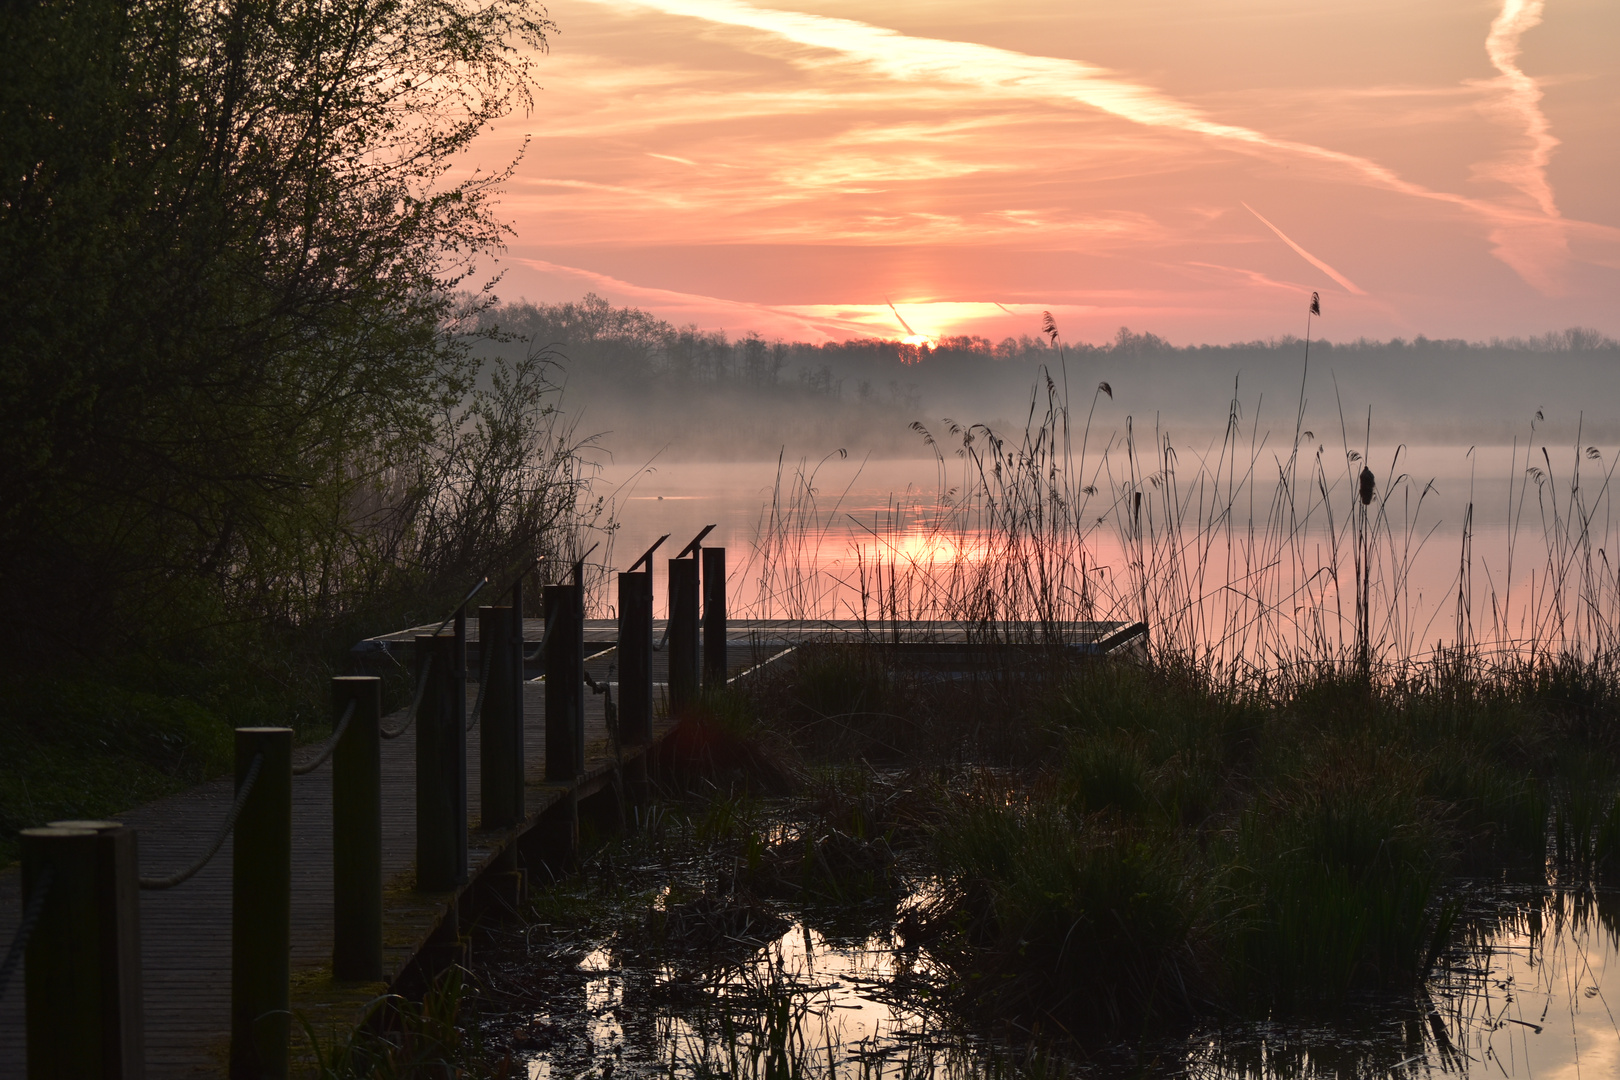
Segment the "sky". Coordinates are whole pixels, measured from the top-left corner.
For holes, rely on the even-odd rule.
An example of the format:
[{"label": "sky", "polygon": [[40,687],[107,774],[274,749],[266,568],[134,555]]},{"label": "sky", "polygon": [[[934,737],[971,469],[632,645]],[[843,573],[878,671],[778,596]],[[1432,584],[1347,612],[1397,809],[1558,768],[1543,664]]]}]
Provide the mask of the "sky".
[{"label": "sky", "polygon": [[507,118],[476,146],[474,165],[501,166],[529,140],[501,206],[514,231],[501,262],[500,298],[554,303],[593,292],[681,324],[789,340],[1037,334],[1048,310],[1068,342],[1104,342],[1123,326],[1189,345],[1304,334],[1310,292],[1322,295],[1312,334],[1330,339],[1524,336],[1579,325],[1620,337],[1620,6],[1613,0],[1368,0],[1330,5],[1299,0],[1055,0],[748,3],[744,0],[559,0],[548,7],[558,29],[541,64],[535,110]]}]

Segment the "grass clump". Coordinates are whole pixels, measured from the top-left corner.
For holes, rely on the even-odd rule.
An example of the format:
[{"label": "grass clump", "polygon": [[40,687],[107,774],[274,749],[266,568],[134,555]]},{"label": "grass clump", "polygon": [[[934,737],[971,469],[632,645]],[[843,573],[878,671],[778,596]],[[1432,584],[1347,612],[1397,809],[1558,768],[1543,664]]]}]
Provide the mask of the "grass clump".
[{"label": "grass clump", "polygon": [[[948,974],[949,998],[969,1015],[1076,1034],[1111,1033],[1180,1017],[1319,1013],[1368,996],[1415,993],[1459,930],[1458,882],[1468,873],[1543,875],[1549,856],[1561,877],[1587,881],[1612,873],[1620,857],[1620,753],[1612,679],[1600,665],[1568,662],[1488,668],[1445,659],[1385,683],[1334,665],[1235,680],[1170,656],[1131,662],[1049,653],[1042,661],[943,679],[874,643],[862,658],[853,647],[810,651],[755,689],[768,738],[808,776],[838,776],[842,822],[818,824],[823,834],[871,835],[886,820],[885,842],[905,850],[915,899],[902,907],[901,930]],[[907,794],[878,807],[862,795],[860,777],[903,776]],[[827,721],[846,715],[875,719],[853,733]]]},{"label": "grass clump", "polygon": [[306,1022],[303,1029],[313,1053],[314,1076],[321,1080],[415,1080],[419,1078],[456,1077],[468,1080],[506,1080],[521,1074],[510,1052],[498,1055],[486,1052],[463,968],[452,966],[439,977],[418,1002],[393,994],[370,1003],[360,1024],[347,1036],[323,1042]]},{"label": "grass clump", "polygon": [[1212,898],[1195,873],[1196,865],[1177,845],[1146,831],[1076,814],[1050,796],[1019,797],[1012,792],[981,792],[948,814],[939,826],[932,855],[939,874],[939,892],[910,916],[911,937],[931,951],[953,975],[952,994],[981,1016],[1057,1021],[1066,1030],[1097,1026],[1110,1030],[1185,1013],[1210,977],[1202,939]]}]

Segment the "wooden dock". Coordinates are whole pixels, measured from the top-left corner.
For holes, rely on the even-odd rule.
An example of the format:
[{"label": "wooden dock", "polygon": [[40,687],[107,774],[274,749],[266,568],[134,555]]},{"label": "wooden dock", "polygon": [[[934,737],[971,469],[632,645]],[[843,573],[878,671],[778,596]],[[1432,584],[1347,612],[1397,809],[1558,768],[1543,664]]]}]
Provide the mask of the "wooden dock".
[{"label": "wooden dock", "polygon": [[[586,774],[570,785],[549,785],[544,781],[545,733],[543,688],[537,679],[528,684],[525,696],[526,824],[500,833],[478,833],[480,728],[468,732],[470,885],[453,893],[427,894],[412,891],[415,844],[415,729],[382,745],[385,978],[374,985],[335,985],[330,974],[332,942],[332,800],[330,763],[293,781],[292,967],[294,1008],[320,1033],[340,1034],[351,1028],[362,1005],[412,972],[411,965],[434,950],[458,949],[457,915],[477,890],[517,890],[512,853],[522,847],[542,850],[561,813],[606,790],[645,747],[615,757],[607,736],[601,696],[587,694]],[[196,877],[173,889],[141,893],[141,920],[146,1056],[149,1077],[216,1077],[224,1075],[229,1036],[232,840]],[[141,873],[160,876],[187,864],[203,850],[233,801],[232,780],[223,778],[118,816],[138,832]],[[728,624],[727,672],[733,676],[779,659],[805,641],[843,639],[903,643],[967,644],[976,628],[937,626],[888,630],[847,622],[735,620]],[[23,972],[17,972],[0,1007],[0,1077],[24,1073]],[[586,624],[587,671],[600,683],[612,679],[617,623],[590,619]],[[357,661],[385,664],[407,657],[412,637],[435,629],[427,626],[377,638],[356,646]],[[0,941],[10,941],[20,918],[20,877],[15,867],[0,873]],[[1090,652],[1113,644],[1123,624],[1078,624],[1065,628],[1064,640]],[[469,670],[477,677],[476,620],[469,628]],[[537,643],[545,630],[540,620],[526,620],[525,639]],[[666,679],[666,653],[654,660],[654,682]],[[653,746],[671,729],[666,720],[655,726]]]}]

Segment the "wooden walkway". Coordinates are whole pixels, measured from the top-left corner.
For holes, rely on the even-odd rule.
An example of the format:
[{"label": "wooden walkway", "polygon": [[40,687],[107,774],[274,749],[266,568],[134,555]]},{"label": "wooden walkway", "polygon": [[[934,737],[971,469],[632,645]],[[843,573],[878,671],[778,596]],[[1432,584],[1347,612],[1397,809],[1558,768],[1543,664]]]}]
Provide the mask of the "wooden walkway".
[{"label": "wooden walkway", "polygon": [[[332,935],[331,765],[293,780],[292,968],[294,1009],[321,1035],[340,1035],[351,1028],[362,1006],[387,988],[430,943],[455,938],[457,894],[423,894],[412,891],[415,838],[415,725],[402,738],[383,742],[383,771],[386,982],[365,986],[334,984],[329,973]],[[229,1034],[231,839],[214,859],[191,880],[173,889],[140,894],[147,1069],[151,1078],[224,1076]],[[617,766],[608,743],[600,695],[586,693],[586,775],[572,786],[548,786],[544,779],[544,686],[535,679],[524,692],[528,825],[500,834],[478,833],[480,727],[468,733],[470,872],[474,878],[508,850],[525,830],[541,831],[550,808],[600,789]],[[937,625],[894,629],[847,622],[737,620],[728,624],[728,672],[733,675],[773,661],[807,640],[846,640],[957,646],[984,639],[986,628]],[[160,876],[186,865],[205,848],[233,800],[232,782],[223,778],[118,816],[137,832],[142,875]],[[24,1073],[23,972],[18,970],[0,1007],[0,1078]],[[612,679],[617,622],[592,619],[586,623],[587,669],[598,682]],[[435,630],[427,626],[373,639],[355,648],[361,664],[408,660],[414,633]],[[20,916],[20,873],[14,868],[0,872],[0,942],[10,942]],[[1123,624],[1093,623],[1064,626],[1063,641],[1088,651],[1112,645]],[[469,671],[477,674],[476,620],[469,620]],[[532,645],[544,634],[541,620],[526,620],[524,636]],[[654,655],[654,682],[667,677],[667,652]],[[668,722],[655,725],[655,741],[668,732]],[[477,692],[469,685],[469,711]]]},{"label": "wooden walkway", "polygon": [[[229,1034],[231,839],[212,861],[191,880],[173,889],[141,893],[142,949],[147,1068],[150,1078],[224,1076]],[[339,986],[331,981],[332,909],[331,767],[327,765],[293,781],[292,965],[294,1006],[321,1035],[348,1030],[362,1006],[387,985]],[[445,920],[455,896],[411,891],[415,845],[415,725],[404,736],[383,743],[385,957],[391,983]],[[117,816],[138,832],[142,875],[159,876],[185,865],[205,848],[233,800],[233,784],[227,777]],[[544,686],[535,680],[525,688],[527,807],[531,824],[571,789],[544,784]],[[0,1078],[24,1075],[26,1050],[23,1026],[23,971],[18,970],[0,1007]],[[512,835],[478,833],[480,725],[468,733],[470,858],[474,875]],[[613,769],[600,696],[587,693],[587,786]],[[0,873],[0,942],[10,942],[20,915],[20,875],[15,867]],[[731,671],[742,671],[755,662],[755,650],[740,643],[729,650]],[[595,679],[606,678],[613,655],[602,652],[587,665]],[[667,733],[668,724],[659,724],[654,738]],[[469,685],[469,712],[477,687]],[[654,680],[665,677],[655,665]]]}]

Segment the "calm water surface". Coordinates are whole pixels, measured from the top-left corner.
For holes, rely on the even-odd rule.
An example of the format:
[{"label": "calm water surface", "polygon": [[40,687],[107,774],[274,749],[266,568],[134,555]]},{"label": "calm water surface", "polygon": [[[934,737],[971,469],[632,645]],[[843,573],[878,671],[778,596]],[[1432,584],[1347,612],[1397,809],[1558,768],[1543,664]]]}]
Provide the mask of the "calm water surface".
[{"label": "calm water surface", "polygon": [[[1606,626],[1620,621],[1620,539],[1620,513],[1611,513],[1607,461],[1566,449],[1542,452],[1506,446],[1404,446],[1371,449],[1382,509],[1372,553],[1375,633],[1409,656],[1455,638],[1461,599],[1475,641],[1532,634],[1532,613],[1573,626],[1572,612],[1595,611]],[[733,613],[756,617],[854,617],[862,610],[862,572],[881,564],[942,569],[957,561],[985,558],[985,539],[940,513],[942,502],[960,501],[973,482],[958,458],[898,460],[840,458],[836,454],[819,461],[613,463],[604,468],[597,491],[607,495],[618,527],[598,556],[604,569],[623,569],[664,532],[672,536],[657,565],[656,601],[663,612],[662,561],[709,523],[717,526],[706,543],[727,548]],[[1145,557],[1156,580],[1165,581],[1168,567],[1198,576],[1183,592],[1214,611],[1206,621],[1218,626],[1245,598],[1284,622],[1306,623],[1317,609],[1340,637],[1348,633],[1356,602],[1350,521],[1358,507],[1349,471],[1336,465],[1327,471],[1327,509],[1315,482],[1295,485],[1294,500],[1319,500],[1296,544],[1278,559],[1276,456],[1257,452],[1233,475],[1197,488],[1196,474],[1221,471],[1195,450],[1181,450],[1176,464],[1182,518],[1216,523],[1203,537],[1188,523],[1175,543],[1162,532],[1165,492],[1146,465],[1134,480],[1112,459],[1087,466],[1097,491],[1087,508],[1086,559],[1104,589],[1099,618],[1143,618],[1129,579],[1132,560]],[[784,564],[802,580],[813,580],[814,611],[790,611],[781,591]],[[765,560],[772,531],[785,517],[797,526],[787,556],[777,544],[774,567]],[[1145,496],[1139,537],[1125,508],[1138,490]],[[605,587],[596,592],[596,611],[610,615],[613,597]],[[796,492],[807,510],[783,514]]]},{"label": "calm water surface", "polygon": [[[1071,1075],[1258,1080],[1394,1077],[1612,1078],[1620,1075],[1620,936],[1615,927],[1620,895],[1499,889],[1493,901],[1497,926],[1442,963],[1417,1001],[1363,1003],[1332,1019],[1307,1023],[1253,1023],[1197,1030],[1185,1036],[1105,1049],[1064,1063]],[[578,994],[532,1016],[533,1023],[569,1024],[579,1037],[527,1057],[530,1078],[667,1074],[765,1076],[773,1059],[808,1076],[985,1076],[1003,1073],[1008,1059],[989,1043],[951,1032],[919,1006],[907,990],[928,975],[918,954],[901,949],[889,931],[852,941],[832,939],[798,921],[765,949],[704,979],[696,1008],[691,995],[659,998],[658,988],[683,979],[662,968],[639,968],[608,943],[578,961]]]}]

